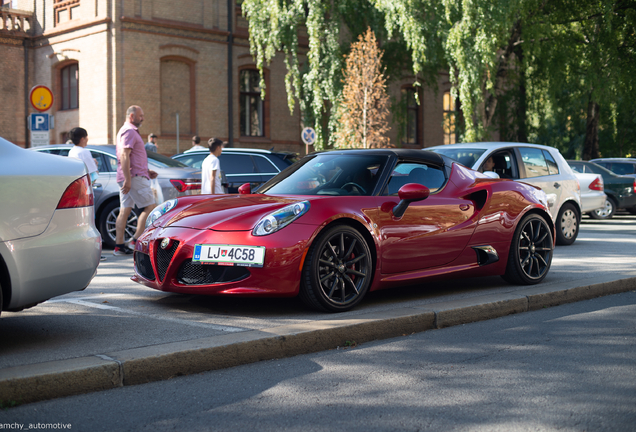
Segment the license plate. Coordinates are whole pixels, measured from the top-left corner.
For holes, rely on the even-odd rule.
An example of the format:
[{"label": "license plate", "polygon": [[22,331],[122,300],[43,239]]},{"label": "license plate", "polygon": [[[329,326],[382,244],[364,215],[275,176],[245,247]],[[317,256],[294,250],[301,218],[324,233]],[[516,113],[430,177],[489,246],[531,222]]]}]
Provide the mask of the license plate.
[{"label": "license plate", "polygon": [[255,267],[263,267],[265,251],[265,247],[257,246],[225,245],[197,244],[196,243],[192,260],[198,262],[205,264],[212,264],[236,266]]}]

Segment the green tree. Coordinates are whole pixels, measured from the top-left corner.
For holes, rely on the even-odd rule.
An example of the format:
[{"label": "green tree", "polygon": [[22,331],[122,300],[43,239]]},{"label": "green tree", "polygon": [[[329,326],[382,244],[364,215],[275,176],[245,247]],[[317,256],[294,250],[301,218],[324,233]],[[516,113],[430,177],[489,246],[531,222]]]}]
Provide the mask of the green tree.
[{"label": "green tree", "polygon": [[381,62],[382,52],[378,47],[375,35],[369,27],[365,34],[359,36],[358,42],[353,43],[351,51],[346,57],[346,66],[343,79],[344,85],[342,97],[338,106],[336,115],[338,120],[334,138],[334,148],[382,148],[390,145],[389,140],[385,135],[389,128],[387,118],[389,114],[389,98],[386,92],[386,85]]}]

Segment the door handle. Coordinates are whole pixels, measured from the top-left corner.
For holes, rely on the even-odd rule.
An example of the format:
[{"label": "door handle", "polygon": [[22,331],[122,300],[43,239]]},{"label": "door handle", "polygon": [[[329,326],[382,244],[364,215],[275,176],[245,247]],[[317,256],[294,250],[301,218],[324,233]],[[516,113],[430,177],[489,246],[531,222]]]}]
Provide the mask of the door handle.
[{"label": "door handle", "polygon": [[554,183],[554,187],[558,189],[560,187],[560,183],[556,182]]},{"label": "door handle", "polygon": [[94,183],[93,186],[94,189],[101,188],[102,186],[102,184],[96,183]]},{"label": "door handle", "polygon": [[467,204],[460,204],[459,206],[460,210],[465,211],[469,210],[470,208],[471,207]]}]

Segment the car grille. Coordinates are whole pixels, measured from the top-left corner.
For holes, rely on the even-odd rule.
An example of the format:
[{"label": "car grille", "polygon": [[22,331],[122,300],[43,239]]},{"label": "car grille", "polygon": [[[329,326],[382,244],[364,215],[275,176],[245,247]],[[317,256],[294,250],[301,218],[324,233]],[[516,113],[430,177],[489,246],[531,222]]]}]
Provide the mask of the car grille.
[{"label": "car grille", "polygon": [[157,248],[156,259],[158,276],[160,281],[162,281],[166,273],[172,259],[177,248],[178,248],[179,242],[173,240],[170,247],[166,249]]},{"label": "car grille", "polygon": [[236,266],[224,266],[201,264],[190,261],[185,261],[182,265],[177,276],[179,283],[187,285],[199,285],[239,281],[248,277],[250,273],[246,267]]},{"label": "car grille", "polygon": [[135,263],[137,270],[140,275],[146,279],[151,280],[155,280],[155,276],[151,265],[151,261],[149,255],[139,252],[135,252]]}]

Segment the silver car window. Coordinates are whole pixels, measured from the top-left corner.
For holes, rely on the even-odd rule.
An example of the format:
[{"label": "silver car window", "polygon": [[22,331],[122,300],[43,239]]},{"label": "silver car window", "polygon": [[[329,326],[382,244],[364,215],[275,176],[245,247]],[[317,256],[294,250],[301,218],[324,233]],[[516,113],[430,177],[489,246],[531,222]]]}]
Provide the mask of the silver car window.
[{"label": "silver car window", "polygon": [[547,164],[543,151],[540,149],[524,147],[520,147],[519,150],[525,169],[527,178],[545,176],[550,175],[550,171]]}]

